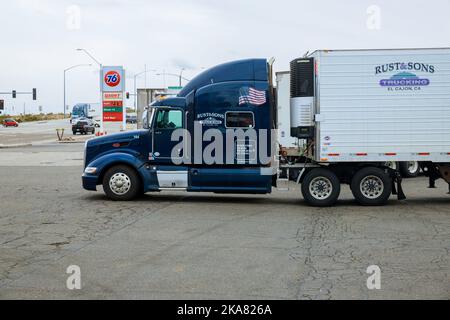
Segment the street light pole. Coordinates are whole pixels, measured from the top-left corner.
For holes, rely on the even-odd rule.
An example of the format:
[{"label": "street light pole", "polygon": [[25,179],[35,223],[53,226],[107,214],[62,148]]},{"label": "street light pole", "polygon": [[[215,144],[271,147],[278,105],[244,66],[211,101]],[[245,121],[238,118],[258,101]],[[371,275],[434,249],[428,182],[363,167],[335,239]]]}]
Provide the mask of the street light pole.
[{"label": "street light pole", "polygon": [[102,63],[101,63],[90,54],[87,50],[82,48],[78,48],[77,51],[81,51],[85,53],[87,55],[98,65],[100,69],[99,74],[100,97],[100,107],[101,111],[100,128],[100,132],[102,133],[104,132],[103,113],[103,107],[102,103],[103,99],[102,88],[102,77],[103,77],[102,73],[103,67]]},{"label": "street light pole", "polygon": [[182,76],[182,74],[184,70],[185,69],[183,69],[180,74],[167,73],[163,72],[165,73],[159,73],[155,75],[160,76],[165,76],[167,75],[177,77],[179,80],[179,86],[182,87],[182,80],[184,80],[188,82],[190,81],[190,80]]},{"label": "street light pole", "polygon": [[141,72],[134,75],[134,89],[135,93],[134,98],[134,108],[136,112],[137,110],[137,94],[138,96],[137,87],[137,77],[141,75],[146,74],[150,72],[156,72],[156,70],[149,70],[145,69],[145,70]]},{"label": "street light pole", "polygon": [[179,79],[179,86],[181,89],[182,85],[182,75],[185,69],[186,68],[182,68],[180,72]]},{"label": "street light pole", "polygon": [[64,70],[64,110],[63,115],[64,113],[64,120],[66,117],[66,73],[70,70],[80,67],[85,66],[93,66],[90,64],[79,64],[70,67]]}]

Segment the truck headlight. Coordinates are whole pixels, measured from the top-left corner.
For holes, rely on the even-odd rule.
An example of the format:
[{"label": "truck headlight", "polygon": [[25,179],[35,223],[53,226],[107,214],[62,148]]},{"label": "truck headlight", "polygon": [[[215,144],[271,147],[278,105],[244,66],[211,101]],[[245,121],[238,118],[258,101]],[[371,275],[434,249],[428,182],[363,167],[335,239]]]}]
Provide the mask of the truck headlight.
[{"label": "truck headlight", "polygon": [[85,173],[88,174],[95,174],[97,172],[97,168],[93,167],[88,167],[85,169]]}]

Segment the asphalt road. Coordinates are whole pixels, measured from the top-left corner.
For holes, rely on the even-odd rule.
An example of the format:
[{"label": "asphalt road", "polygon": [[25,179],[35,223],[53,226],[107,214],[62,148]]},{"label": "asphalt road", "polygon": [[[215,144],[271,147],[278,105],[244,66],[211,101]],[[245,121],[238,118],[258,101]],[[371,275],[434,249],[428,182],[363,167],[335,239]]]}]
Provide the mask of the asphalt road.
[{"label": "asphalt road", "polygon": [[[33,144],[39,144],[55,142],[57,139],[56,129],[65,129],[64,137],[72,137],[71,125],[68,118],[65,120],[58,120],[34,122],[22,123],[17,128],[13,127],[6,127],[0,126],[0,145]],[[105,130],[110,133],[118,132],[120,131],[121,123],[107,123],[105,126]],[[128,125],[128,129],[132,129],[133,125]]]},{"label": "asphalt road", "polygon": [[[173,193],[149,194],[134,202],[122,203],[108,201],[101,192],[93,193],[82,190],[80,185],[82,144],[70,145],[48,145],[20,149],[0,150],[0,201],[0,298],[87,299],[121,299],[125,298],[154,299],[450,299],[450,197],[444,182],[439,182],[438,189],[427,189],[426,178],[407,180],[404,187],[409,199],[403,202],[392,199],[387,207],[369,208],[356,206],[348,189],[344,187],[342,199],[335,208],[310,208],[305,205],[298,189],[262,196]],[[82,290],[68,290],[66,269],[73,265],[81,267]],[[381,290],[368,290],[366,269],[373,264],[381,267]],[[12,153],[17,161],[10,161]]]}]

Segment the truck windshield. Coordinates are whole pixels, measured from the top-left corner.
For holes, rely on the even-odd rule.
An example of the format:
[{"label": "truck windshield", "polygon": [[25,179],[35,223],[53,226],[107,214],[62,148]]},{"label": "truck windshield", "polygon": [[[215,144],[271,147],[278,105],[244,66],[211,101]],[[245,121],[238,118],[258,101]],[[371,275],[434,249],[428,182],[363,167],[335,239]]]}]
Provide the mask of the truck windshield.
[{"label": "truck windshield", "polygon": [[72,114],[75,117],[87,117],[87,112],[88,106],[83,104],[78,104],[73,107]]}]

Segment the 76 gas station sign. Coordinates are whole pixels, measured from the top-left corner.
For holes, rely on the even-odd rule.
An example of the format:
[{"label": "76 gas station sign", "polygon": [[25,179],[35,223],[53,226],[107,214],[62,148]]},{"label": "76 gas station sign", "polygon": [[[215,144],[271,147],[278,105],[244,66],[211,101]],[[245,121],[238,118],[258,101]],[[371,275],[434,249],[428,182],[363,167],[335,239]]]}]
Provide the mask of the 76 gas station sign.
[{"label": "76 gas station sign", "polygon": [[123,92],[125,91],[125,72],[122,66],[108,66],[102,68],[102,83],[103,105],[103,122],[123,122],[125,117],[124,116],[124,96]]}]

